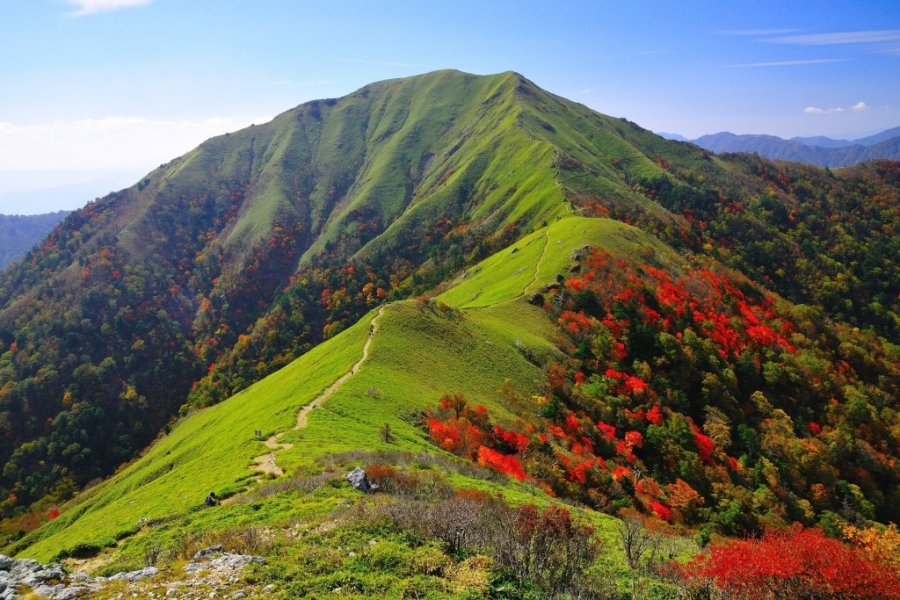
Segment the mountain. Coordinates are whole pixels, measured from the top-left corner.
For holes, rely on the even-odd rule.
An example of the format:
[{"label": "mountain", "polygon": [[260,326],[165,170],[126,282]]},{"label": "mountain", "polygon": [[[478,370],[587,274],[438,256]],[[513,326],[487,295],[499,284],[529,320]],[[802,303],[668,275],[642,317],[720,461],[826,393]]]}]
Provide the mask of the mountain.
[{"label": "mountain", "polygon": [[895,127],[869,136],[853,140],[852,143],[859,144],[867,147],[876,145],[882,143],[900,136],[900,127]]},{"label": "mountain", "polygon": [[[165,545],[203,531],[205,515],[195,510],[210,491],[237,497],[219,531],[259,510],[283,522],[316,516],[315,497],[292,513],[290,497],[307,493],[288,486],[273,504],[256,499],[255,472],[320,477],[323,464],[380,463],[379,455],[351,453],[356,449],[407,452],[441,448],[440,476],[520,498],[542,491],[608,511],[628,506],[646,512],[680,494],[688,525],[736,535],[759,531],[767,518],[815,523],[847,507],[841,520],[892,519],[896,353],[881,337],[895,339],[900,328],[896,262],[900,164],[879,160],[834,172],[747,155],[715,156],[548,93],[516,73],[482,76],[442,71],[367,86],[345,97],[302,104],[267,123],[210,140],[124,189],[69,215],[42,244],[0,276],[0,445],[4,530],[11,540],[33,528],[43,511],[130,461],[157,436],[145,455],[64,505],[57,519],[15,543],[13,550],[38,557],[90,555],[133,536],[109,556],[133,566],[151,542]],[[611,488],[577,484],[601,461],[628,469],[632,455],[665,491],[642,493],[632,475]],[[568,415],[614,427],[594,441],[590,467],[554,462],[554,443],[569,458],[590,455]],[[508,458],[521,437],[563,431],[533,465]],[[468,398],[472,430],[448,419],[457,391]],[[322,507],[334,510],[349,492],[328,478]],[[321,592],[341,585],[322,564]],[[521,475],[520,466],[535,486],[508,482],[501,473]],[[358,593],[381,594],[386,589],[367,579]],[[487,475],[454,458],[480,461]],[[405,475],[390,475],[390,484],[401,489]],[[401,532],[392,551],[407,553]],[[433,416],[434,430],[421,429],[426,414]]]},{"label": "mountain", "polygon": [[763,135],[738,135],[726,132],[701,136],[691,142],[716,153],[733,152],[744,152],[757,153],[770,159],[798,161],[825,167],[834,167],[847,166],[874,159],[900,159],[900,128],[894,128],[869,137],[851,141],[835,140],[824,137],[801,138],[797,137],[787,140],[775,136]]},{"label": "mountain", "polygon": [[53,213],[38,215],[0,215],[0,269],[5,269],[9,264],[25,255],[30,249],[44,238],[68,213],[68,211],[60,211]]},{"label": "mountain", "polygon": [[[134,462],[51,513],[59,515],[11,547],[27,557],[64,560],[71,569],[94,568],[100,575],[139,570],[151,562],[167,568],[159,574],[129,576],[128,592],[148,597],[191,585],[185,560],[212,544],[265,557],[266,564],[245,577],[206,581],[220,595],[314,597],[331,593],[394,596],[411,589],[443,597],[527,597],[537,589],[545,597],[565,590],[605,598],[629,597],[635,585],[652,589],[645,597],[671,597],[679,580],[632,568],[616,540],[625,524],[605,513],[619,511],[635,528],[634,507],[656,516],[652,533],[671,555],[687,558],[697,547],[684,533],[697,526],[738,535],[788,519],[840,527],[845,519],[860,519],[876,489],[892,495],[881,508],[896,507],[896,455],[875,456],[889,436],[866,402],[837,407],[826,399],[833,393],[870,396],[877,388],[865,371],[886,358],[877,341],[841,326],[825,334],[813,311],[775,299],[737,274],[677,253],[646,232],[609,219],[565,216],[517,241],[455,277],[437,297],[386,303],[284,368],[217,405],[186,417]],[[545,571],[508,572],[518,563],[502,549],[523,542],[523,534],[547,560],[562,560],[553,547],[577,565],[567,579]],[[380,492],[367,495],[351,489],[343,476],[360,465]],[[605,541],[598,557],[582,537],[587,531]],[[223,500],[221,506],[204,509],[203,498],[211,491]],[[854,573],[855,589],[872,589],[864,576]],[[596,561],[603,574],[595,579],[586,567]],[[694,317],[686,307],[719,313]],[[542,525],[529,535],[529,516]]]},{"label": "mountain", "polygon": [[657,135],[665,139],[676,141],[684,142],[691,141],[687,138],[679,134],[662,132],[657,132]]},{"label": "mountain", "polygon": [[834,139],[824,136],[800,137],[791,137],[789,141],[798,142],[807,146],[816,146],[826,148],[838,148],[850,146],[854,143],[848,140]]}]

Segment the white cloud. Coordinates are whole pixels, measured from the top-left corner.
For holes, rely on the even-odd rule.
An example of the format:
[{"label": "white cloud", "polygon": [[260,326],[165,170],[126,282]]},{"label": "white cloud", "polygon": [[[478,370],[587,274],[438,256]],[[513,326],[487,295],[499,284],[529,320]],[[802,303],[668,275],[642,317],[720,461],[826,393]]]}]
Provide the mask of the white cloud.
[{"label": "white cloud", "polygon": [[817,34],[810,34],[790,36],[772,37],[769,41],[777,43],[799,45],[829,45],[852,44],[867,44],[900,41],[900,28],[890,30],[878,30],[839,32]]},{"label": "white cloud", "polygon": [[792,60],[778,61],[762,62],[738,64],[727,65],[732,68],[760,68],[773,67],[792,66],[811,65],[835,63],[840,62],[844,62],[844,59],[808,59],[804,60]]},{"label": "white cloud", "polygon": [[190,150],[209,138],[256,123],[267,122],[270,117],[256,118],[246,117],[242,118],[220,117],[196,120],[170,120],[141,117],[110,117],[32,124],[0,123],[0,170],[58,170],[127,169],[149,170]]},{"label": "white cloud", "polygon": [[105,12],[109,12],[125,8],[140,6],[150,4],[151,0],[65,0],[76,9],[69,15],[76,17],[90,15]]},{"label": "white cloud", "polygon": [[825,114],[839,112],[844,112],[844,108],[838,107],[827,108],[825,109],[813,106],[807,106],[804,110],[805,113],[812,114]]},{"label": "white cloud", "polygon": [[823,114],[840,113],[850,111],[863,111],[868,109],[869,105],[862,101],[861,101],[847,108],[841,107],[822,108],[814,106],[808,106],[804,108],[804,112],[808,114]]}]

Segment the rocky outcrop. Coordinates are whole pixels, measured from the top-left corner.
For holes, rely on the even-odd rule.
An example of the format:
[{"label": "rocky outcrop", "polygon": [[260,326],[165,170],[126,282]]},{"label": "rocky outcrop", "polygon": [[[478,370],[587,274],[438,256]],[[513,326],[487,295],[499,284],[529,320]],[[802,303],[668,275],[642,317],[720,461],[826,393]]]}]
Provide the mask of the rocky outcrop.
[{"label": "rocky outcrop", "polygon": [[[118,573],[109,577],[93,577],[81,572],[69,574],[58,563],[43,565],[31,559],[16,560],[0,554],[0,600],[21,600],[20,589],[30,589],[39,596],[48,600],[71,600],[89,597],[111,583],[122,581],[139,596],[152,593],[152,597],[163,597],[192,598],[199,589],[205,594],[212,590],[233,588],[238,581],[237,573],[249,564],[264,564],[264,558],[226,552],[222,546],[211,546],[196,553],[192,561],[183,567],[184,577],[169,578],[166,582],[154,582],[153,578],[164,570],[153,565],[136,571]],[[242,591],[231,589],[232,597],[241,597]]]},{"label": "rocky outcrop", "polygon": [[78,578],[69,576],[61,565],[54,563],[43,565],[34,560],[28,559],[17,560],[0,554],[0,600],[12,600],[20,598],[19,591],[23,587],[33,589],[38,595],[52,600],[77,598],[99,588],[87,581],[89,578],[83,574]]}]

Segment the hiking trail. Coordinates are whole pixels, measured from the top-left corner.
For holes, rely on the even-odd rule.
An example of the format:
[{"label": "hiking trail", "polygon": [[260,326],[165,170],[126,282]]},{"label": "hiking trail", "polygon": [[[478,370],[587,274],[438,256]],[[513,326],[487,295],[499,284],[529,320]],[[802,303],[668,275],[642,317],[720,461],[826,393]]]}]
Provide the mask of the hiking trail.
[{"label": "hiking trail", "polygon": [[[336,392],[352,377],[357,373],[368,357],[371,344],[378,329],[378,322],[385,310],[385,306],[381,306],[370,322],[369,334],[362,350],[362,356],[349,370],[336,380],[317,397],[302,407],[297,416],[295,430],[299,430],[307,426],[309,412],[319,406]],[[283,469],[277,465],[275,453],[284,450],[292,448],[293,444],[279,441],[284,432],[272,435],[264,441],[264,445],[272,451],[255,458],[249,468],[263,474],[270,474],[277,477],[284,474]]]}]

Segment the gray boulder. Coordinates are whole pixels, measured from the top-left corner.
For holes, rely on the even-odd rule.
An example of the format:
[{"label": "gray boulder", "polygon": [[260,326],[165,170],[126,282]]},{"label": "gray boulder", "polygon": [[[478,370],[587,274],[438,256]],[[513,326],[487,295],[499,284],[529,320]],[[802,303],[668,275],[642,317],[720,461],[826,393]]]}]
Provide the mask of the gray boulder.
[{"label": "gray boulder", "polygon": [[359,467],[357,467],[345,476],[347,480],[355,490],[365,493],[371,493],[378,490],[379,486],[370,482],[364,470]]}]

